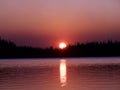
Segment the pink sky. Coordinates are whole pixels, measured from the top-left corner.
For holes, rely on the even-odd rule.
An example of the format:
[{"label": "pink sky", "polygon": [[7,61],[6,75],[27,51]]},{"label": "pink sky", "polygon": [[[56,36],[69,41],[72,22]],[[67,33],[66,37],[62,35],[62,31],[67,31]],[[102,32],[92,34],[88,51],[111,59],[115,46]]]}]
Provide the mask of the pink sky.
[{"label": "pink sky", "polygon": [[97,41],[102,41],[111,40],[115,41],[116,40],[120,40],[120,1],[118,0],[0,0],[0,36],[1,36],[6,39],[10,40],[14,42],[18,45],[25,45],[41,47],[55,46],[61,41],[65,41],[71,44],[73,44],[76,42]]}]

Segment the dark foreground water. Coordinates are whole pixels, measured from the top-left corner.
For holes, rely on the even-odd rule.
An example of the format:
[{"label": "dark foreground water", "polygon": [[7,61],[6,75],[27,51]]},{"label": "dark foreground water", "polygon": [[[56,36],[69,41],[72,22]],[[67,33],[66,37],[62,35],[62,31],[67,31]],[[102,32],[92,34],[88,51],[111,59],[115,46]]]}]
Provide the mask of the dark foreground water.
[{"label": "dark foreground water", "polygon": [[120,90],[120,58],[90,58],[78,59],[80,58],[76,59],[36,59],[12,60],[0,60],[0,90]]}]

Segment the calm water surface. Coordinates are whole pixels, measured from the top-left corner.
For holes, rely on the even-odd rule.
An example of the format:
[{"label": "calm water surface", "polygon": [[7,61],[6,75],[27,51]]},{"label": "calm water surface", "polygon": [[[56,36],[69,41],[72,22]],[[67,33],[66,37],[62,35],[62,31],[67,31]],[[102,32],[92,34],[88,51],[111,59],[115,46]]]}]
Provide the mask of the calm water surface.
[{"label": "calm water surface", "polygon": [[120,90],[120,58],[85,58],[81,59],[77,58],[78,59],[28,59],[16,60],[18,59],[10,60],[0,60],[0,90]]}]

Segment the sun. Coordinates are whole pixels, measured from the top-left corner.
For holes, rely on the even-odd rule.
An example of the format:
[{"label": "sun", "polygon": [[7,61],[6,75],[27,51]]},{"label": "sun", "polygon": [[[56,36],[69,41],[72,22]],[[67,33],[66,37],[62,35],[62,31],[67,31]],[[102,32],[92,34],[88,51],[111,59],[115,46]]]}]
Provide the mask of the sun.
[{"label": "sun", "polygon": [[59,45],[59,48],[62,49],[66,48],[67,46],[65,42],[61,42]]}]

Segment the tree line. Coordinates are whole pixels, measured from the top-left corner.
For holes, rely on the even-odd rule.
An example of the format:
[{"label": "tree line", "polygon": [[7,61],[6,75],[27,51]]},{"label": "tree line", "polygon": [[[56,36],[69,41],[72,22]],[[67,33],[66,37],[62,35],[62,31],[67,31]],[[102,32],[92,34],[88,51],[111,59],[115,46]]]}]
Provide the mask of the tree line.
[{"label": "tree line", "polygon": [[43,49],[44,48],[35,48],[27,46],[18,46],[14,43],[10,41],[5,40],[1,38],[0,39],[0,58],[51,58],[68,57],[111,57],[120,56],[120,42],[114,42],[110,41],[104,42],[95,42],[81,43],[77,43],[73,45],[68,45],[68,47],[62,50],[60,49],[51,47]]}]

